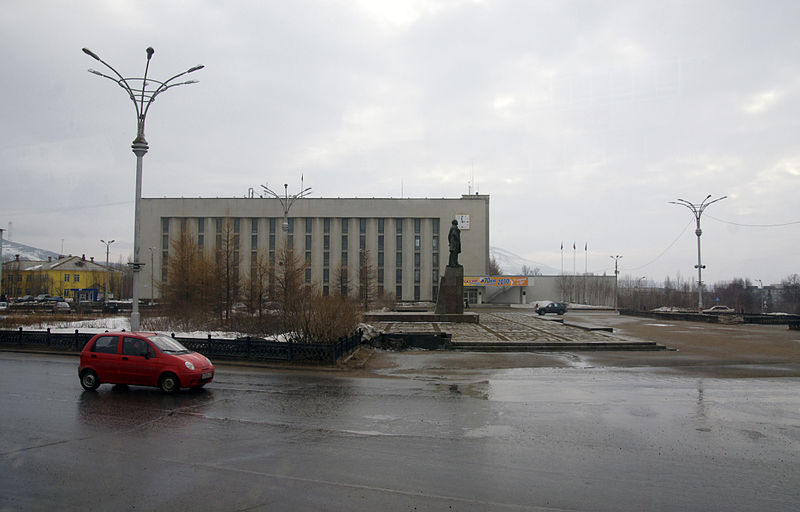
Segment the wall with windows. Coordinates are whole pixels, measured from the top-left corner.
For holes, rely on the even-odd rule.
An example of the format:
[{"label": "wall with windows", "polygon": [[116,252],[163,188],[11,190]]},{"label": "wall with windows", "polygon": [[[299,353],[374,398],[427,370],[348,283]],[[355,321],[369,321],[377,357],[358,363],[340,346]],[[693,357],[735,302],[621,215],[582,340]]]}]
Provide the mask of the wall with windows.
[{"label": "wall with windows", "polygon": [[[294,202],[284,227],[283,208],[277,199],[251,198],[189,199],[185,198],[142,199],[141,231],[143,247],[158,247],[152,265],[145,265],[140,282],[149,282],[151,275],[161,282],[167,281],[169,270],[166,265],[172,245],[182,231],[189,231],[195,239],[199,250],[213,258],[223,247],[232,254],[237,278],[245,281],[251,278],[260,258],[264,258],[273,268],[284,245],[288,244],[305,265],[305,281],[318,284],[323,293],[341,293],[343,286],[348,294],[358,296],[365,268],[374,271],[374,282],[384,292],[393,294],[400,300],[435,300],[440,279],[448,260],[448,233],[452,220],[458,216],[465,226],[461,233],[462,251],[459,260],[465,268],[465,274],[484,274],[488,271],[489,253],[489,195],[466,195],[459,198],[426,199],[358,198],[329,199],[323,198],[304,198]],[[147,286],[139,290],[143,298],[158,297],[158,286],[153,293]]]}]

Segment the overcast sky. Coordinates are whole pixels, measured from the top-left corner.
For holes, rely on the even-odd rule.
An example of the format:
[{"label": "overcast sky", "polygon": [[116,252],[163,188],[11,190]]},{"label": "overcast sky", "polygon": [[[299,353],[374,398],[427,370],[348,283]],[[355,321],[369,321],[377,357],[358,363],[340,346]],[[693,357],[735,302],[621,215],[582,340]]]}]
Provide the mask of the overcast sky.
[{"label": "overcast sky", "polygon": [[144,160],[144,197],[241,197],[264,184],[299,191],[301,173],[316,197],[452,197],[471,192],[491,195],[491,244],[545,266],[568,270],[614,273],[612,255],[621,255],[621,274],[635,277],[696,279],[697,248],[692,212],[668,201],[728,197],[708,208],[702,218],[703,280],[709,284],[741,277],[773,284],[800,270],[800,1],[661,1],[273,1],[4,1],[0,14],[2,122],[0,126],[0,224],[15,241],[54,251],[106,258],[100,239],[117,239],[111,248],[114,261],[132,253],[135,158],[129,147],[136,134],[133,104],[118,85],[86,72],[103,66],[80,51],[87,46],[127,77],[143,75],[146,46],[155,47],[149,76],[163,80],[201,62],[206,68],[191,75],[201,83],[172,89],[159,96],[149,112],[146,135],[151,148]]}]

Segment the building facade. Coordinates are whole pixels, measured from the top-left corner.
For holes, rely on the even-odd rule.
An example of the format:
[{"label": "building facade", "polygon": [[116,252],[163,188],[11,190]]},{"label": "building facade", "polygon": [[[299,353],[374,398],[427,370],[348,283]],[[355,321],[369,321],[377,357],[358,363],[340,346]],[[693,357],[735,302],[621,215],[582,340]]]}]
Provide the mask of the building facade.
[{"label": "building facade", "polygon": [[43,294],[81,300],[95,301],[105,290],[107,275],[109,278],[109,292],[119,289],[122,272],[108,268],[94,262],[93,258],[87,259],[83,256],[70,256],[47,261],[29,261],[17,259],[3,263],[2,289],[8,296],[17,297]]},{"label": "building facade", "polygon": [[489,261],[489,196],[475,194],[452,198],[302,198],[294,202],[284,222],[284,209],[279,199],[269,198],[143,198],[141,208],[141,236],[140,263],[144,264],[140,281],[140,296],[144,299],[160,297],[159,285],[167,282],[169,274],[168,264],[176,242],[183,235],[190,236],[200,252],[211,259],[223,248],[231,253],[235,280],[244,283],[254,272],[259,261],[266,261],[272,268],[276,265],[286,244],[305,265],[305,281],[318,286],[323,294],[337,293],[342,276],[349,282],[348,293],[357,296],[361,273],[366,266],[374,271],[374,283],[381,292],[393,294],[399,301],[433,301],[438,293],[439,280],[448,261],[448,233],[452,220],[457,219],[461,230],[462,252],[459,259],[467,275],[487,274]]}]

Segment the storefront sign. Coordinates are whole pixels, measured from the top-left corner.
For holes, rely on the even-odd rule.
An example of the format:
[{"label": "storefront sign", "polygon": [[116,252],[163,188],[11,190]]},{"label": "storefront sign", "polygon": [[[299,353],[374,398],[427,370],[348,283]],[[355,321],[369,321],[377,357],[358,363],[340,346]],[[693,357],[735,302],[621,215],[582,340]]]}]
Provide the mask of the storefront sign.
[{"label": "storefront sign", "polygon": [[463,279],[463,286],[528,286],[529,284],[527,276],[490,276],[468,277],[466,275]]}]

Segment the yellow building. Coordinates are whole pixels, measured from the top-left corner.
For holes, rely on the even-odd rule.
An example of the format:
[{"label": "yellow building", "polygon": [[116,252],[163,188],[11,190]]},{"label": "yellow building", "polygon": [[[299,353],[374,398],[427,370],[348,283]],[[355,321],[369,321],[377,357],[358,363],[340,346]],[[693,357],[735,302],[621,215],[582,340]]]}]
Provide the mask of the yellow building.
[{"label": "yellow building", "polygon": [[[45,294],[80,300],[97,300],[105,292],[106,276],[106,267],[84,257],[70,256],[55,260],[41,261],[28,261],[16,259],[3,264],[2,281],[2,292],[11,297]],[[119,290],[122,272],[109,268],[109,294]]]}]

